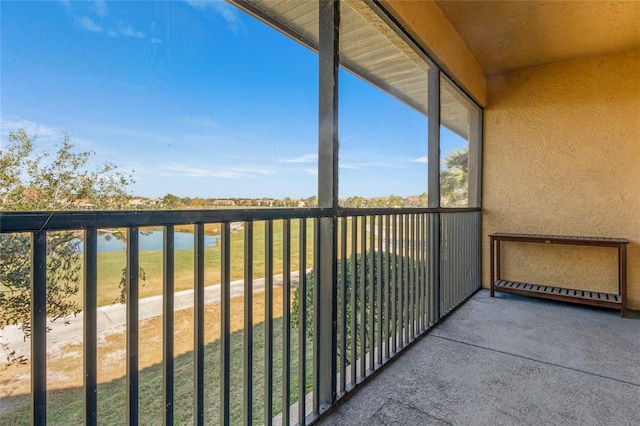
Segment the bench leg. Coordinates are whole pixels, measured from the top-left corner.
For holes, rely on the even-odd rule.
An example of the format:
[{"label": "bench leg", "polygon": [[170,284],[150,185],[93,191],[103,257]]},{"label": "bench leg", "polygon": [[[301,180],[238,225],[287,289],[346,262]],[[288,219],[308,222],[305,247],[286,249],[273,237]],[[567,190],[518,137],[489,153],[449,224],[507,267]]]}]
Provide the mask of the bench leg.
[{"label": "bench leg", "polygon": [[490,295],[491,297],[495,297],[495,272],[494,268],[495,264],[494,253],[494,237],[490,237]]}]

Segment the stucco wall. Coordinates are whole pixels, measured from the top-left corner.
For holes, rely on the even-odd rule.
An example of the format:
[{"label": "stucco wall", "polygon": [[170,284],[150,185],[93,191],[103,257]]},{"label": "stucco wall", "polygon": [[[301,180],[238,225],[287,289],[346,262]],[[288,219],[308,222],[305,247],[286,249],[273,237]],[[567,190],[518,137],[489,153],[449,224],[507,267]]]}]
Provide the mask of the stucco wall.
[{"label": "stucco wall", "polygon": [[419,43],[444,67],[453,74],[459,84],[480,104],[485,106],[487,97],[487,90],[485,77],[481,67],[465,43],[434,1],[430,0],[382,0],[382,4]]},{"label": "stucco wall", "polygon": [[[511,232],[622,237],[629,239],[628,256],[629,303],[632,309],[640,309],[640,48],[619,53],[583,59],[490,77],[487,82],[489,101],[485,111],[483,156],[483,286],[489,285],[489,245],[487,235],[494,232]],[[532,282],[544,282],[567,287],[613,291],[617,283],[615,249],[580,247],[555,247],[508,243],[503,265],[506,278]]]}]

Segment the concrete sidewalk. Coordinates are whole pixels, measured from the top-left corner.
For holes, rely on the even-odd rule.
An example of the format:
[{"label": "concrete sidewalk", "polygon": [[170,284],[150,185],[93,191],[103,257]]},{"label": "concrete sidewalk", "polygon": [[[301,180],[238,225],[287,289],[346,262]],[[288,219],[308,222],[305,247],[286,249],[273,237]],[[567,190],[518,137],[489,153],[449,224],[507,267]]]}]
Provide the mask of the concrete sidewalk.
[{"label": "concrete sidewalk", "polygon": [[[48,323],[50,330],[47,336],[47,345],[61,344],[82,343],[84,312],[80,312],[77,316],[70,318],[67,325],[61,320]],[[118,327],[126,325],[126,305],[117,303],[110,305],[102,306],[97,309],[97,330],[98,334],[110,331]],[[0,342],[8,344],[11,350],[15,350],[17,356],[23,355],[30,357],[30,339],[25,339],[22,330],[17,326],[7,326],[0,333]],[[162,315],[163,303],[163,295],[139,299],[139,321]],[[174,310],[178,311],[194,307],[194,290],[186,290],[174,293]],[[218,284],[205,287],[205,304],[220,302],[221,286]],[[244,280],[231,281],[231,298],[244,296]],[[264,292],[265,284],[265,278],[253,280],[253,289],[254,293]],[[273,275],[274,287],[282,286],[283,274]],[[297,270],[290,274],[292,285],[297,285],[299,274]]]},{"label": "concrete sidewalk", "polygon": [[640,425],[640,320],[621,317],[618,311],[598,309],[499,293],[492,299],[487,290],[482,290],[431,332],[419,341],[321,421],[319,425],[560,425]]}]

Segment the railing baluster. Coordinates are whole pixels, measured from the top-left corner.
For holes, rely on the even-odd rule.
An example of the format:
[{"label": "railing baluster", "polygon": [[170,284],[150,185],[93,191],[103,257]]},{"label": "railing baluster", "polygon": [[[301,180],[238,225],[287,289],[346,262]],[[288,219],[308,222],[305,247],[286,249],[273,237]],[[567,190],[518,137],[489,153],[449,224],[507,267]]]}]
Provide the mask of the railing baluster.
[{"label": "railing baluster", "polygon": [[290,320],[290,312],[291,284],[290,280],[291,270],[290,264],[291,250],[290,243],[291,233],[290,220],[286,218],[283,222],[283,317],[282,321],[283,327],[282,384],[282,425],[290,425],[290,382],[291,378],[290,369],[291,360],[290,358],[291,342],[290,331],[291,327]]},{"label": "railing baluster", "polygon": [[413,328],[411,336],[415,339],[419,335],[420,326],[418,323],[420,316],[420,311],[419,307],[420,303],[420,293],[419,289],[420,283],[420,247],[418,238],[420,237],[418,219],[418,215],[412,214],[411,219],[412,223],[411,227],[413,259],[413,268],[411,269],[413,272],[413,299],[411,303],[412,310],[411,321],[411,325]]},{"label": "railing baluster", "polygon": [[301,218],[299,226],[299,287],[298,334],[299,345],[298,376],[298,425],[305,425],[306,409],[306,325],[307,309],[306,302],[307,282],[306,265],[307,243],[306,231],[307,223],[305,218]]},{"label": "railing baluster", "polygon": [[272,412],[273,394],[273,220],[267,220],[265,224],[265,339],[264,350],[265,362],[264,385],[265,389],[264,396],[264,425],[271,425],[273,416]]},{"label": "railing baluster", "polygon": [[139,229],[136,227],[127,228],[127,271],[128,275],[127,288],[127,340],[126,344],[127,348],[127,370],[128,382],[127,397],[128,401],[127,408],[127,414],[130,425],[138,425],[138,405],[139,373],[138,369],[139,355],[139,282]]},{"label": "railing baluster", "polygon": [[415,250],[416,256],[415,260],[416,278],[415,289],[416,287],[415,312],[415,318],[416,336],[419,336],[422,332],[422,266],[423,268],[422,259],[422,240],[423,242],[422,233],[422,214],[415,214]]},{"label": "railing baluster", "polygon": [[84,414],[83,412],[84,425],[97,425],[97,318],[97,230],[93,228],[85,230],[84,241],[84,296],[83,311],[84,309],[83,329],[84,361],[83,359],[84,379]]},{"label": "railing baluster", "polygon": [[391,257],[390,253],[391,247],[391,234],[390,219],[391,215],[387,214],[385,217],[385,253],[384,284],[385,315],[384,316],[384,326],[385,358],[389,360],[390,350],[390,321],[391,307],[395,305],[392,298],[390,298],[390,289]]},{"label": "railing baluster", "polygon": [[427,243],[428,239],[427,226],[427,215],[423,213],[421,216],[421,225],[422,229],[421,236],[421,263],[422,267],[421,282],[422,297],[421,304],[421,333],[427,329],[428,325],[428,314],[427,305],[428,301],[427,290]]},{"label": "railing baluster", "polygon": [[341,299],[340,311],[339,315],[341,322],[341,342],[340,346],[341,350],[340,359],[340,388],[342,393],[346,393],[346,361],[347,339],[347,283],[346,281],[347,277],[346,273],[347,265],[347,218],[342,216],[340,229],[341,235],[341,272],[340,281],[341,285],[340,289]]},{"label": "railing baluster", "polygon": [[[230,371],[231,365],[230,342],[230,314],[231,308],[230,303],[231,293],[230,282],[231,268],[230,264],[231,254],[231,250],[230,223],[225,222],[220,224],[221,228],[221,299],[221,339],[220,354],[221,364],[220,403],[220,423],[225,426],[230,424]],[[219,366],[212,366],[213,369]]]},{"label": "railing baluster", "polygon": [[46,420],[47,387],[46,378],[47,374],[46,365],[47,358],[46,349],[47,345],[46,338],[47,319],[46,302],[46,278],[47,244],[45,231],[31,233],[31,352],[31,425],[46,425]]},{"label": "railing baluster", "polygon": [[367,333],[366,298],[366,222],[366,216],[361,216],[360,241],[361,245],[360,268],[360,284],[359,288],[360,304],[360,329],[360,343],[361,347],[360,354],[360,375],[363,380],[366,376],[366,355],[367,351],[366,344]]},{"label": "railing baluster", "polygon": [[357,267],[357,217],[354,216],[350,219],[352,220],[351,257],[351,268],[350,297],[351,301],[350,306],[350,312],[351,325],[350,329],[351,351],[351,383],[353,388],[357,383],[357,361],[358,357],[357,340],[357,283],[356,275]]},{"label": "railing baluster", "polygon": [[400,329],[399,330],[399,349],[403,348],[405,344],[406,323],[404,314],[406,309],[405,298],[406,265],[405,258],[405,236],[404,229],[405,215],[399,215],[399,225],[398,236],[399,242],[398,265],[399,293],[398,297],[399,301],[399,316],[398,320]]},{"label": "railing baluster", "polygon": [[194,419],[194,423],[198,425],[204,425],[204,284],[204,267],[205,263],[204,242],[204,223],[198,223],[195,225],[194,244],[194,351],[194,392],[193,397]]},{"label": "railing baluster", "polygon": [[386,317],[383,313],[384,302],[382,298],[383,276],[382,262],[383,258],[383,216],[378,214],[377,219],[377,277],[377,311],[378,315],[377,334],[377,354],[378,364],[382,366],[383,360],[383,344],[382,335],[383,325]]},{"label": "railing baluster", "polygon": [[313,254],[314,258],[313,262],[314,266],[313,282],[313,402],[312,407],[314,416],[319,414],[319,382],[321,373],[319,370],[319,317],[320,313],[318,308],[318,304],[320,291],[320,283],[318,278],[320,267],[320,241],[321,239],[320,218],[314,218],[314,225]]},{"label": "railing baluster", "polygon": [[391,342],[392,349],[391,353],[393,356],[397,352],[398,324],[397,325],[398,296],[397,292],[398,286],[398,282],[400,279],[398,271],[399,262],[398,249],[399,245],[397,215],[391,215],[392,225],[392,235],[393,241],[391,245],[392,247],[392,264],[391,279],[390,283],[391,287],[391,301],[392,305],[391,310],[392,319],[391,324],[392,331]]},{"label": "railing baluster", "polygon": [[403,286],[404,284],[403,293],[404,307],[403,314],[404,321],[403,338],[403,346],[406,346],[410,339],[410,303],[409,296],[411,288],[411,281],[410,270],[411,258],[410,225],[410,215],[403,215],[404,228],[405,234],[404,241],[403,264]]},{"label": "railing baluster", "polygon": [[368,347],[369,353],[369,368],[371,372],[375,370],[375,322],[374,318],[376,306],[375,302],[374,291],[376,286],[375,283],[375,274],[374,276],[376,262],[375,249],[375,216],[371,216],[369,220],[369,240],[370,244],[369,267],[369,302],[368,306],[369,310],[368,328],[369,334],[369,343]]},{"label": "railing baluster", "polygon": [[164,226],[163,245],[163,354],[163,403],[165,412],[163,425],[170,426],[174,424],[174,281],[175,273],[174,250],[175,232],[173,224]]},{"label": "railing baluster", "polygon": [[244,325],[244,385],[243,400],[244,424],[248,426],[252,424],[253,420],[253,234],[253,222],[247,220],[244,224]]},{"label": "railing baluster", "polygon": [[415,269],[416,265],[415,246],[415,215],[411,214],[412,215],[407,215],[409,239],[408,238],[409,249],[409,253],[407,257],[410,259],[408,267],[409,267],[409,290],[408,294],[409,304],[409,308],[407,314],[408,315],[409,333],[408,340],[413,340],[415,337],[415,326],[414,322],[415,316],[415,308],[414,303],[416,299],[415,286]]}]

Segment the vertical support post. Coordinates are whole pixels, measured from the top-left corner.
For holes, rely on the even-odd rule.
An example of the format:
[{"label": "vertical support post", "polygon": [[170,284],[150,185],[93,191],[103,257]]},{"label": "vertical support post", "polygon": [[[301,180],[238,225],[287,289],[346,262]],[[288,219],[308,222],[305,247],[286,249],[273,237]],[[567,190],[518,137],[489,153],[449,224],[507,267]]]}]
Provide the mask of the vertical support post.
[{"label": "vertical support post", "polygon": [[[431,67],[428,71],[428,154],[429,160],[428,165],[428,208],[440,208],[440,172],[439,168],[440,158],[440,71],[435,67]],[[440,316],[440,218],[437,214],[429,218],[429,280],[430,294],[432,298],[432,315],[433,321],[439,320]]]},{"label": "vertical support post", "polygon": [[97,425],[97,308],[97,229],[94,228],[85,230],[84,249],[84,317],[83,326],[84,360],[83,364],[84,376],[84,425],[93,426]]},{"label": "vertical support post", "polygon": [[194,354],[194,391],[193,395],[194,421],[195,425],[204,425],[204,283],[204,223],[198,223],[195,225],[194,246]]},{"label": "vertical support post", "polygon": [[[367,310],[366,289],[366,241],[367,234],[366,229],[366,216],[361,216],[360,237],[360,273],[358,277],[359,284],[358,291],[358,295],[360,302],[360,306],[359,310],[360,320],[359,330],[360,334],[360,376],[363,381],[367,375],[366,372],[367,348],[366,344],[367,332],[367,318],[366,314]],[[352,270],[352,274],[355,273],[356,269]],[[354,314],[357,310],[353,310]]]},{"label": "vertical support post", "polygon": [[31,425],[46,425],[46,329],[46,232],[42,231],[31,234],[31,317],[32,321],[31,352]]},{"label": "vertical support post", "polygon": [[318,150],[319,154],[318,167],[318,207],[334,209],[332,217],[320,219],[320,240],[317,246],[319,250],[319,263],[316,276],[317,294],[316,317],[318,321],[317,328],[318,334],[313,337],[318,339],[314,356],[316,371],[323,372],[315,377],[317,393],[314,397],[320,414],[327,410],[335,400],[336,378],[336,274],[338,187],[338,90],[340,5],[338,0],[321,0],[319,6],[319,131]]},{"label": "vertical support post", "polygon": [[243,398],[244,424],[248,426],[252,425],[253,419],[253,241],[254,237],[253,228],[253,222],[247,221],[244,225],[245,238],[244,245],[244,346],[244,383]]},{"label": "vertical support post", "polygon": [[[377,268],[378,274],[376,278],[377,282],[377,312],[378,316],[377,329],[377,345],[378,364],[383,365],[383,336],[382,331],[384,322],[388,320],[383,309],[383,298],[382,294],[383,280],[383,233],[383,216],[379,214],[377,222],[377,234]],[[384,303],[388,304],[387,299],[384,299]],[[373,263],[371,267],[373,268]]]},{"label": "vertical support post", "polygon": [[265,280],[264,307],[265,311],[264,330],[264,424],[270,426],[273,420],[273,281],[274,267],[273,224],[273,220],[267,220],[265,224]]},{"label": "vertical support post", "polygon": [[291,323],[290,319],[291,309],[290,303],[291,297],[291,232],[290,219],[284,219],[282,224],[283,228],[282,239],[283,237],[283,289],[282,326],[283,334],[282,341],[283,345],[282,366],[282,425],[290,425],[290,382],[291,376],[290,372],[291,364]]},{"label": "vertical support post", "polygon": [[346,370],[347,366],[346,362],[347,358],[347,301],[347,259],[347,227],[348,222],[346,217],[342,217],[340,230],[341,236],[341,279],[340,277],[341,284],[340,288],[341,292],[340,318],[341,324],[340,367],[340,389],[342,394],[346,393]]},{"label": "vertical support post", "polygon": [[428,121],[428,208],[436,208],[440,207],[440,171],[439,167],[440,159],[440,73],[437,68],[431,67],[428,71],[428,106],[427,104]]},{"label": "vertical support post", "polygon": [[[306,325],[298,327],[299,354],[298,355],[298,425],[305,425],[306,409],[306,377],[307,363],[306,358],[307,344],[307,335],[306,322],[307,314],[306,297],[300,297],[298,313],[298,323]],[[307,222],[305,218],[301,218],[299,224],[299,295],[306,295],[307,289],[306,257],[307,253]]]},{"label": "vertical support post", "polygon": [[127,354],[127,368],[128,380],[127,397],[128,401],[127,408],[127,415],[130,425],[137,425],[139,420],[138,417],[138,400],[139,378],[138,366],[139,360],[139,287],[139,230],[136,226],[128,229],[127,234],[127,296],[126,300],[127,312],[127,336],[126,340]]},{"label": "vertical support post", "polygon": [[483,133],[482,124],[482,110],[478,107],[473,106],[469,108],[469,177],[468,200],[468,207],[477,207],[481,206],[482,178],[482,137]]},{"label": "vertical support post", "polygon": [[174,251],[175,233],[173,225],[168,225],[164,227],[163,249],[163,261],[164,265],[163,278],[163,385],[163,404],[165,409],[164,426],[172,426],[174,422],[174,280],[175,272]]},{"label": "vertical support post", "polygon": [[[221,274],[221,308],[220,319],[221,323],[220,342],[221,375],[220,384],[220,424],[226,426],[230,424],[230,388],[231,376],[230,372],[231,368],[231,344],[230,340],[231,328],[230,322],[231,308],[231,278],[231,244],[230,223],[226,222],[220,224],[221,228],[221,258],[220,262]],[[203,297],[202,306],[204,309],[204,290],[202,293]],[[202,381],[204,382],[204,371]]]}]

